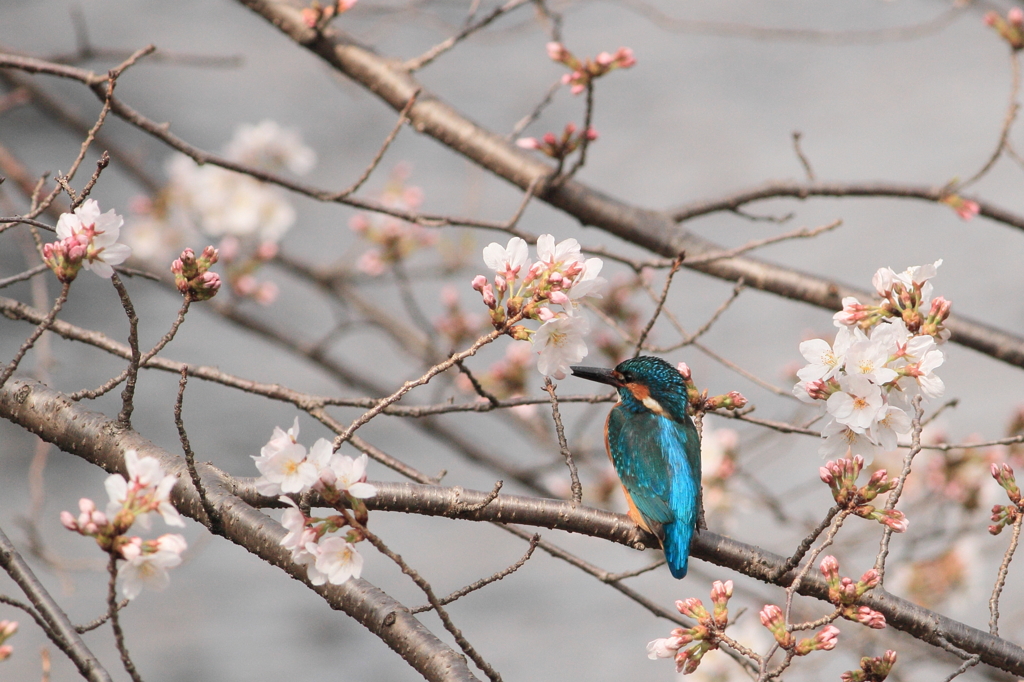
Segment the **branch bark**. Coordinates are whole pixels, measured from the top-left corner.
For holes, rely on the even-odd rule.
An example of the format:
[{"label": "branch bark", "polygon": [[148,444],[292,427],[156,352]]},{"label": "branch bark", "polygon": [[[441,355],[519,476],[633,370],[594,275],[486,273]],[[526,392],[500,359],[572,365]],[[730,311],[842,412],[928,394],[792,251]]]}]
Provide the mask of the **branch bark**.
[{"label": "branch bark", "polygon": [[[190,483],[183,458],[158,448],[133,431],[117,429],[115,420],[86,410],[41,383],[15,376],[0,391],[0,415],[67,451],[112,472],[123,472],[123,451],[132,447],[159,460],[166,470],[183,479],[174,489],[173,501],[182,513],[195,519],[206,519],[201,500]],[[657,547],[657,540],[641,530],[625,516],[555,500],[504,495],[489,500],[490,492],[406,483],[376,483],[378,495],[365,501],[370,509],[529,525],[580,533],[634,547]],[[311,587],[334,608],[346,612],[378,636],[430,680],[473,680],[464,660],[423,627],[405,607],[362,579],[339,586]],[[883,613],[889,625],[940,648],[952,645],[968,653],[979,655],[984,663],[1019,676],[1024,675],[1024,648],[929,610],[876,588],[863,596],[861,603]],[[292,564],[288,552],[278,545],[285,530],[255,507],[281,505],[276,500],[260,496],[250,480],[234,479],[208,464],[197,464],[212,503],[224,518],[226,537],[308,585],[303,567]],[[692,556],[762,581],[785,587],[793,583],[797,568],[774,580],[787,558],[704,530],[693,539]],[[828,586],[818,572],[811,572],[800,582],[799,593],[827,601]]]},{"label": "branch bark", "polygon": [[[467,682],[479,679],[470,672],[464,658],[441,641],[415,618],[408,608],[365,580],[353,579],[339,586],[330,585],[314,586],[308,582],[305,568],[290,561],[290,553],[279,544],[286,532],[283,527],[232,493],[233,481],[210,465],[198,464],[197,468],[206,484],[208,500],[219,513],[224,536],[270,564],[279,568],[317,593],[334,609],[345,612],[382,640],[428,680],[442,682]],[[125,473],[123,452],[135,448],[140,454],[155,457],[167,472],[180,478],[171,498],[180,512],[194,519],[206,519],[201,499],[191,483],[183,458],[159,448],[134,431],[118,427],[117,422],[101,414],[83,409],[62,394],[34,381],[12,377],[0,393],[0,415],[30,431],[43,439],[112,473]]]},{"label": "branch bark", "polygon": [[[396,111],[402,111],[416,92],[420,93],[408,114],[413,128],[432,137],[496,175],[523,189],[550,176],[552,168],[460,114],[426,89],[395,61],[382,57],[332,26],[319,33],[305,25],[297,8],[270,0],[238,0],[297,42],[386,102]],[[670,259],[683,252],[694,259],[726,249],[685,229],[676,223],[690,215],[730,209],[723,201],[702,203],[672,212],[649,210],[623,202],[572,179],[538,192],[537,197],[575,217],[583,226],[593,226]],[[831,310],[839,310],[842,297],[853,296],[869,301],[874,295],[838,282],[752,258],[736,257],[694,264],[693,269],[730,282],[742,279],[746,285]],[[1014,366],[1024,368],[1024,338],[958,315],[946,321],[952,340]],[[817,184],[792,187],[784,183],[738,194],[729,200],[746,202],[776,196],[886,196],[938,200],[938,189],[875,182],[846,188],[845,193],[825,192],[829,185],[820,185],[818,195],[808,189]],[[981,213],[992,219],[1024,229],[1024,218],[985,203]]]}]

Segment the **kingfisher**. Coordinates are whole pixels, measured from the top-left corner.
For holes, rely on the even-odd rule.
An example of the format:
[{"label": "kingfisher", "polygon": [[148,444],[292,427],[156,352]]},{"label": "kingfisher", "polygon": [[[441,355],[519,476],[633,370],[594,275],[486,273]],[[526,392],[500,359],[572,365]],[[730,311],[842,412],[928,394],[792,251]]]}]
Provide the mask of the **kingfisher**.
[{"label": "kingfisher", "polygon": [[663,359],[651,356],[640,356],[623,361],[613,369],[571,366],[574,376],[614,386],[620,399],[609,413],[605,426],[606,448],[623,486],[631,520],[661,540],[672,576],[681,580],[687,573],[690,546],[700,513],[701,481],[700,440],[695,426],[687,411],[687,393],[685,380],[679,371]]}]

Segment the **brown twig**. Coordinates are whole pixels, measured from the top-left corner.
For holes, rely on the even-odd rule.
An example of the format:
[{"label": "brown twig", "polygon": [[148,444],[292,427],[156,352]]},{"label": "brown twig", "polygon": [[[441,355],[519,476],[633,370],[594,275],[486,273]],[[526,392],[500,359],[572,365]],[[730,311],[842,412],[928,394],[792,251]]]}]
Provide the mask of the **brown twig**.
[{"label": "brown twig", "polygon": [[571,485],[571,493],[573,502],[579,505],[582,501],[582,486],[580,482],[576,466],[566,440],[564,429],[558,409],[558,400],[555,389],[555,385],[551,382],[550,377],[545,377],[543,390],[548,393],[551,405],[553,419],[561,453],[569,470]]},{"label": "brown twig", "polygon": [[[528,550],[518,561],[504,569],[450,594],[438,600],[441,605],[445,605],[454,601],[512,574],[524,565],[532,556],[540,539],[540,534],[534,534],[530,541]],[[410,609],[415,614],[432,610],[433,606],[428,604]]]},{"label": "brown twig", "polygon": [[671,286],[674,277],[681,266],[685,258],[685,254],[681,253],[675,259],[666,277],[665,283],[661,294],[657,299],[655,309],[645,326],[638,337],[634,352],[633,357],[638,357],[643,349],[644,344],[647,338],[665,305]]},{"label": "brown twig", "polygon": [[53,323],[64,304],[66,303],[70,288],[70,282],[63,282],[61,291],[49,313],[38,324],[33,332],[19,348],[11,362],[0,373],[0,388],[4,385],[17,368],[24,356],[40,337]]}]

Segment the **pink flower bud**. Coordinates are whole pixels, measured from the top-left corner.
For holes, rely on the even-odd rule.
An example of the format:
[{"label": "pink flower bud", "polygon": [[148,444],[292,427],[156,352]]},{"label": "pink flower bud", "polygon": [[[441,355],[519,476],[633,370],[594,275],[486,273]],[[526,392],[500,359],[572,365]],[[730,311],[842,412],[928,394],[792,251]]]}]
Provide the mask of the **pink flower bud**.
[{"label": "pink flower bud", "polygon": [[733,596],[733,581],[728,580],[724,582],[718,581],[714,581],[712,586],[711,597],[712,601],[716,603],[722,602],[726,602]]},{"label": "pink flower bud", "polygon": [[686,598],[688,599],[676,601],[676,607],[682,615],[686,615],[699,621],[707,619],[709,614],[703,605],[701,600],[696,598]]},{"label": "pink flower bud", "polygon": [[74,515],[67,511],[62,511],[60,514],[60,520],[63,526],[69,530],[74,531],[78,531],[79,527]]},{"label": "pink flower bud", "polygon": [[541,145],[537,139],[533,137],[524,137],[516,140],[516,145],[525,149],[536,150],[540,149]]},{"label": "pink flower bud", "polygon": [[834,649],[838,642],[839,629],[833,625],[828,625],[815,635],[815,640],[818,644],[818,648],[822,650],[830,650]]},{"label": "pink flower bud", "polygon": [[868,569],[862,576],[858,584],[863,587],[864,591],[865,591],[878,585],[880,580],[880,574],[874,569]]},{"label": "pink flower bud", "polygon": [[473,289],[477,291],[482,293],[485,286],[489,285],[489,280],[484,275],[478,275],[473,278],[471,285]]},{"label": "pink flower bud", "polygon": [[490,284],[484,286],[482,293],[483,302],[490,308],[493,309],[496,307],[496,300],[493,289]]},{"label": "pink flower bud", "polygon": [[558,42],[549,42],[546,46],[548,56],[552,60],[558,62],[563,62],[568,54],[568,52],[564,46]]},{"label": "pink flower bud", "polygon": [[1008,11],[1007,18],[1011,24],[1019,28],[1024,26],[1024,10],[1018,7],[1013,7]]},{"label": "pink flower bud", "polygon": [[692,378],[691,371],[686,362],[681,362],[677,364],[677,369],[685,381],[689,382]]},{"label": "pink flower bud", "polygon": [[256,252],[256,256],[259,260],[268,261],[275,257],[279,251],[279,247],[277,243],[270,241],[266,241],[259,244]]},{"label": "pink flower bud", "polygon": [[562,290],[556,290],[551,292],[548,297],[552,304],[566,306],[570,305],[570,299]]},{"label": "pink flower bud", "polygon": [[986,25],[990,26],[994,26],[999,20],[999,15],[994,11],[989,11],[984,15],[983,20]]},{"label": "pink flower bud", "polygon": [[7,644],[0,646],[0,663],[10,657],[13,653],[13,647]]},{"label": "pink flower bud", "polygon": [[598,139],[598,132],[592,127],[587,129],[585,134],[586,138],[591,141]]},{"label": "pink flower bud", "polygon": [[632,49],[625,47],[621,47],[616,53],[615,58],[619,68],[630,68],[636,64],[636,60]]},{"label": "pink flower bud", "polygon": [[823,558],[820,565],[820,570],[824,577],[829,581],[838,578],[839,564],[838,560],[833,556],[830,555]]}]

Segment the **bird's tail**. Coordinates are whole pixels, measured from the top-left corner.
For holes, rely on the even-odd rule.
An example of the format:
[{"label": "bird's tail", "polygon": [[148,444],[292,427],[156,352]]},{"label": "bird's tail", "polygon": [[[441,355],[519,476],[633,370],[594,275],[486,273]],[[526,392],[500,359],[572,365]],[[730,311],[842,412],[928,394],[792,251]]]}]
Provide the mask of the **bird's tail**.
[{"label": "bird's tail", "polygon": [[681,580],[687,573],[690,547],[695,525],[682,522],[677,522],[664,525],[664,549],[667,562],[673,577]]}]

